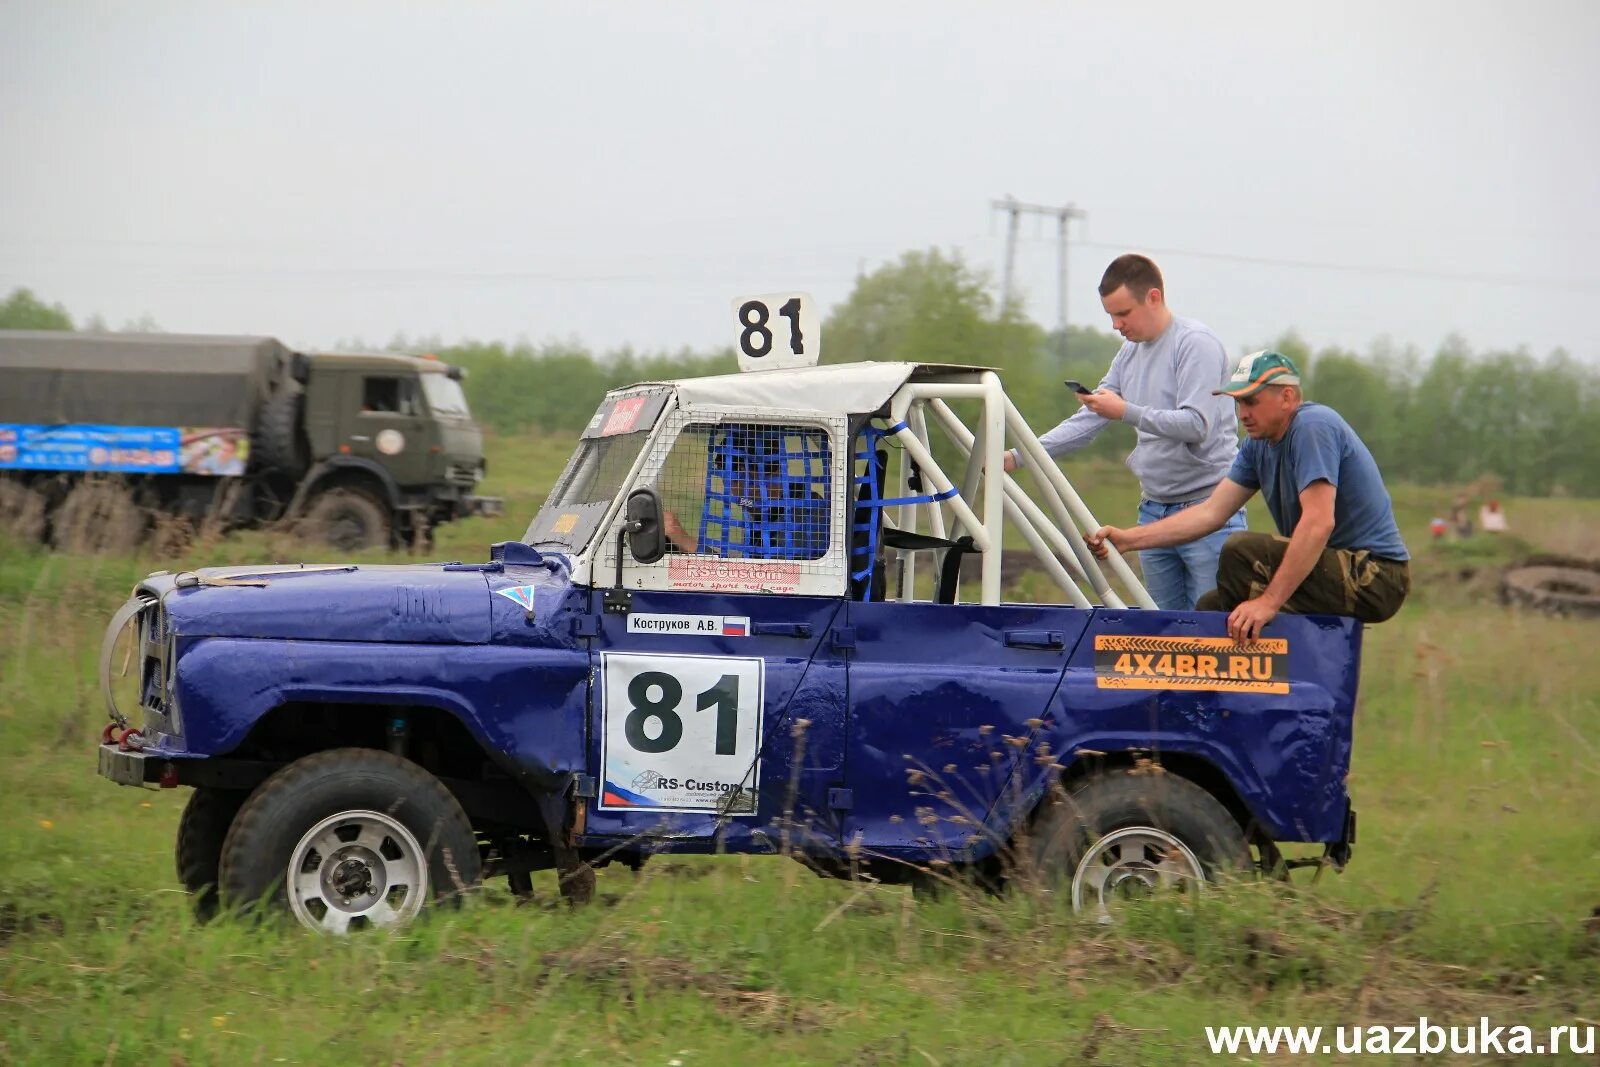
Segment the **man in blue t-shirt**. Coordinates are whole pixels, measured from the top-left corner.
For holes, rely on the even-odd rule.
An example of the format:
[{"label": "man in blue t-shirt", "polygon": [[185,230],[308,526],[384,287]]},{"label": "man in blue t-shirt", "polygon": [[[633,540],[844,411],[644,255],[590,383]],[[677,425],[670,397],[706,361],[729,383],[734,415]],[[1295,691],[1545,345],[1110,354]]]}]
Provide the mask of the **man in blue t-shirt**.
[{"label": "man in blue t-shirt", "polygon": [[1381,622],[1395,615],[1409,590],[1408,554],[1395,522],[1391,502],[1372,455],[1341,416],[1328,407],[1303,401],[1298,371],[1292,361],[1277,352],[1257,352],[1243,358],[1218,394],[1234,397],[1238,418],[1248,434],[1229,472],[1205,502],[1159,522],[1129,529],[1103,527],[1087,538],[1090,547],[1103,556],[1106,541],[1123,552],[1186,542],[1220,528],[1250,497],[1260,490],[1281,536],[1240,532],[1227,539],[1218,562],[1217,588],[1199,599],[1198,610],[1229,610],[1228,633],[1237,640],[1254,639],[1279,611],[1348,615],[1367,622]]}]

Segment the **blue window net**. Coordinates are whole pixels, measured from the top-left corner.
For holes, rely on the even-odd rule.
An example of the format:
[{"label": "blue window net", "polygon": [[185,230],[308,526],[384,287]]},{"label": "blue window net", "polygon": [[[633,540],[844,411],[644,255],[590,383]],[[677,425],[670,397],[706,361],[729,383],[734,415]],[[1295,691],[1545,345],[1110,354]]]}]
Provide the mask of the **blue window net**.
[{"label": "blue window net", "polygon": [[699,552],[723,557],[771,560],[816,560],[827,554],[830,532],[830,446],[826,430],[805,427],[732,424],[710,429],[705,476],[705,502],[698,535]]}]

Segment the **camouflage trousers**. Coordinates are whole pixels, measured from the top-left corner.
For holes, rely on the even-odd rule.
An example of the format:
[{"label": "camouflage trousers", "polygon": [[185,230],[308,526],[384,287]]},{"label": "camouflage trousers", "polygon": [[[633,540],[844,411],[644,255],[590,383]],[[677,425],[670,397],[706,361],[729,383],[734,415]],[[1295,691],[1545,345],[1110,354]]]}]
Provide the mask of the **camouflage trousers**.
[{"label": "camouflage trousers", "polygon": [[[1365,622],[1384,622],[1398,611],[1411,586],[1408,563],[1374,557],[1366,550],[1325,549],[1312,569],[1281,610],[1299,614],[1327,614],[1353,617]],[[1230,611],[1239,604],[1262,595],[1288,550],[1289,538],[1265,533],[1243,532],[1230,536],[1220,552],[1216,589],[1201,596],[1196,609]]]}]

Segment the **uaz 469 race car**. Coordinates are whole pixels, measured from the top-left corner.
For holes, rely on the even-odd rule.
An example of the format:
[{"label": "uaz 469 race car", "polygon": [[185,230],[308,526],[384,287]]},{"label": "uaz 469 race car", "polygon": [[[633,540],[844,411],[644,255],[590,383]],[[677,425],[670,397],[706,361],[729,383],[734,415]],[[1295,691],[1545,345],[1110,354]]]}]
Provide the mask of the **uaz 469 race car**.
[{"label": "uaz 469 race car", "polygon": [[[824,873],[899,882],[966,871],[998,883],[1020,864],[1097,915],[1122,894],[1191,885],[1278,859],[1276,842],[1320,842],[1335,865],[1348,860],[1355,822],[1346,790],[1361,627],[1351,619],[1282,615],[1247,646],[1227,639],[1223,613],[1158,611],[1122,559],[1096,560],[1081,535],[1098,524],[987,369],[866,362],[786,368],[633,386],[608,394],[522,541],[493,545],[488,562],[376,566],[276,566],[151,575],[113,620],[101,660],[113,720],[99,749],[100,773],[125,785],[194,786],[178,835],[177,870],[202,910],[266,898],[322,931],[397,924],[497,873],[525,892],[533,871],[554,868],[567,895],[582,899],[596,865],[664,852],[789,853]],[[1009,531],[1060,589],[1059,603],[1002,601],[1000,547]],[[114,701],[110,675],[117,632],[134,624],[143,726],[133,730]],[[999,470],[1007,444],[1026,450],[1031,489]]]}]

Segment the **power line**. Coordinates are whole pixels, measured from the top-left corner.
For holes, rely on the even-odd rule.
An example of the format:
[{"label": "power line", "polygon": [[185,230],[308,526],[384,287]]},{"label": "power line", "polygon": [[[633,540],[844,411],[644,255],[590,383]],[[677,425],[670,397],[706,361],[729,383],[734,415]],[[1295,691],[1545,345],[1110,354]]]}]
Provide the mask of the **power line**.
[{"label": "power line", "polygon": [[1142,252],[1167,256],[1181,256],[1262,265],[1307,269],[1328,270],[1507,286],[1552,288],[1586,291],[1600,290],[1600,280],[1564,280],[1557,277],[1538,279],[1511,276],[1439,271],[1378,265],[1343,263],[1327,261],[1288,259],[1186,249],[1143,246],[1135,243],[1121,244],[1081,241],[1080,246],[1105,250],[1126,251],[1137,249]]},{"label": "power line", "polygon": [[[489,282],[541,282],[575,284],[637,284],[686,280],[681,270],[608,272],[545,271],[529,269],[487,270],[357,266],[308,267],[303,265],[276,267],[185,262],[157,263],[148,258],[129,259],[116,265],[125,269],[146,268],[211,272],[236,278],[271,277],[286,280],[339,277],[376,283]],[[1175,247],[1153,247],[1134,242],[1078,241],[1077,247],[1119,252],[1138,250],[1155,255],[1176,256],[1245,264],[1521,288],[1537,288],[1581,292],[1600,292],[1600,280],[1527,277],[1306,259],[1283,258]],[[177,242],[73,239],[64,244],[115,245],[136,248],[194,251],[238,251],[228,244],[194,245]],[[841,255],[859,247],[853,242],[786,247],[785,256],[838,251]],[[1028,241],[1026,236],[1009,237],[1003,293],[1006,299],[1015,299],[1014,240]],[[15,260],[17,266],[35,267],[37,256],[15,257],[0,252],[0,262]],[[813,270],[816,278],[848,281],[854,275]],[[0,234],[0,244],[27,244],[32,242]],[[651,254],[629,258],[668,260],[668,254]],[[993,238],[971,233],[966,239],[974,244]],[[75,253],[54,252],[55,258],[74,259]],[[1042,208],[1053,215],[1075,208]],[[699,276],[710,280],[722,272],[714,271]],[[1064,237],[1057,237],[1058,247],[1065,247]],[[704,253],[693,258],[704,264]],[[1005,207],[1006,201],[995,201],[997,207]],[[747,259],[748,253],[737,253],[738,258]]]}]

